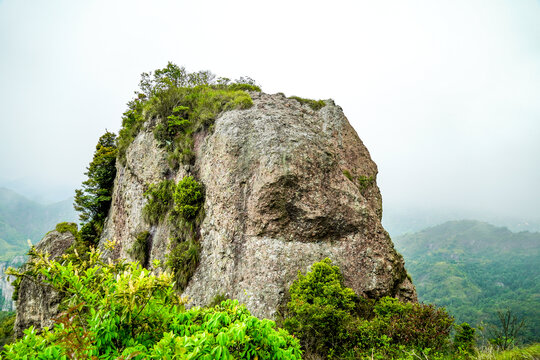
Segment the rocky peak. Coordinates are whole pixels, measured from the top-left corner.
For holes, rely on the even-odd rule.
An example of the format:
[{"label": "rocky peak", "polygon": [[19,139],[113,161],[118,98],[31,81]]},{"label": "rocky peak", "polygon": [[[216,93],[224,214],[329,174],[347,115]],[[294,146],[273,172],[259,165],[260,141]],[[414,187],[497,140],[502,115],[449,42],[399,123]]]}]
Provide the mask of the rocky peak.
[{"label": "rocky peak", "polygon": [[166,152],[153,137],[153,121],[147,121],[127,150],[125,163],[118,162],[112,203],[101,241],[116,241],[117,247],[107,256],[132,258],[132,249],[139,233],[148,232],[147,258],[149,262],[155,259],[165,261],[171,247],[171,225],[167,220],[150,226],[144,219],[142,212],[147,200],[143,194],[149,185],[168,179],[177,182],[187,175],[195,174],[205,188],[204,216],[198,234],[201,249],[199,264],[184,291],[194,305],[205,305],[217,294],[239,299],[257,316],[273,318],[279,305],[285,300],[286,290],[300,271],[305,271],[313,263],[329,256],[341,268],[347,285],[366,297],[396,296],[405,300],[416,300],[415,290],[405,271],[403,259],[395,250],[388,234],[381,225],[382,205],[380,192],[376,184],[377,168],[365,147],[339,107],[330,100],[319,110],[279,94],[272,95],[250,91],[254,105],[248,109],[222,112],[210,130],[197,133],[194,138],[195,163],[172,170],[168,165]]}]

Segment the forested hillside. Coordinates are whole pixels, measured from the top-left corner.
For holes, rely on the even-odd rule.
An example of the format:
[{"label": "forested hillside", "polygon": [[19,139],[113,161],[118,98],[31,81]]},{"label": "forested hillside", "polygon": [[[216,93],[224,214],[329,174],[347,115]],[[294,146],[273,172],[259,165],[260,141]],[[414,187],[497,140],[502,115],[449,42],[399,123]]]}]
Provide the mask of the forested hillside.
[{"label": "forested hillside", "polygon": [[475,221],[452,221],[412,234],[408,234],[394,238],[395,247],[405,256],[407,269],[412,276],[420,301],[446,307],[450,314],[456,317],[458,323],[466,321],[477,327],[481,322],[498,324],[497,311],[509,309],[518,317],[526,320],[526,325],[521,339],[525,342],[539,341],[540,334],[540,233],[521,232],[514,233],[503,227],[496,227],[487,223]]},{"label": "forested hillside", "polygon": [[76,215],[72,203],[72,199],[68,199],[60,202],[49,205],[43,205],[30,200],[15,192],[5,188],[0,188],[0,261],[6,261],[12,259],[14,255],[24,254],[28,248],[28,238],[34,245],[42,238],[45,233],[53,228],[60,221],[76,221]]}]

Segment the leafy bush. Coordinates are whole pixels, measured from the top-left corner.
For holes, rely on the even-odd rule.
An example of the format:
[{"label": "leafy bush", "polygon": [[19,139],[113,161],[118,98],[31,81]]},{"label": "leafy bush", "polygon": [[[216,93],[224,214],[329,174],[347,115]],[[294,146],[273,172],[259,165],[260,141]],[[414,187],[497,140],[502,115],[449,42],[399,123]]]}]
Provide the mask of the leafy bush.
[{"label": "leafy bush", "polygon": [[298,337],[306,350],[327,355],[331,349],[342,346],[348,342],[348,331],[353,319],[351,315],[355,308],[356,296],[352,289],[344,287],[342,275],[338,267],[333,265],[330,259],[326,258],[320,262],[313,264],[311,270],[304,276],[299,272],[298,279],[294,281],[289,290],[291,299],[287,306],[291,316],[285,319],[284,327]]},{"label": "leafy bush", "polygon": [[402,345],[418,349],[422,349],[429,348],[433,350],[444,350],[449,343],[448,338],[453,324],[453,320],[443,308],[436,308],[435,306],[416,303],[403,303],[394,298],[386,297],[380,300],[374,307],[374,311],[377,315],[373,320],[380,335],[385,335],[390,338],[392,345]]},{"label": "leafy bush", "polygon": [[470,354],[474,353],[474,350],[476,345],[475,332],[475,328],[471,327],[468,323],[463,323],[460,325],[455,325],[456,332],[454,336],[453,346],[455,350],[462,351]]},{"label": "leafy bush", "polygon": [[141,97],[128,102],[128,110],[122,114],[122,127],[119,132],[118,143],[118,159],[122,164],[126,164],[126,152],[128,148],[142,128],[145,120],[143,115],[144,101]]},{"label": "leafy bush", "polygon": [[14,339],[14,324],[16,316],[15,312],[10,312],[0,311],[0,347],[2,347],[6,344],[11,343]]},{"label": "leafy bush", "polygon": [[249,84],[234,83],[228,86],[229,90],[235,91],[238,90],[247,91],[251,91],[260,92],[261,90],[260,86]]},{"label": "leafy bush", "polygon": [[177,183],[174,193],[174,210],[182,216],[186,220],[192,220],[196,218],[204,203],[204,191],[203,186],[199,183],[191,176],[187,176]]},{"label": "leafy bush", "polygon": [[156,224],[163,220],[167,212],[172,209],[174,201],[173,196],[175,185],[174,180],[164,180],[159,183],[150,185],[144,194],[147,200],[142,212],[145,220],[152,225]]},{"label": "leafy bush", "polygon": [[321,109],[326,106],[326,103],[322,100],[317,100],[307,99],[296,96],[290,96],[289,99],[293,99],[297,101],[302,105],[307,104],[312,110],[317,111]]},{"label": "leafy bush", "polygon": [[172,285],[172,276],[155,268],[153,272],[140,267],[138,263],[128,263],[120,259],[111,263],[102,261],[100,252],[92,251],[88,256],[89,260],[84,268],[71,262],[64,264],[52,261],[42,254],[38,254],[36,269],[50,286],[67,295],[61,305],[64,310],[52,329],[44,329],[40,335],[32,328],[26,330],[23,338],[17,342],[6,346],[3,354],[5,359],[186,359],[301,359],[301,354],[298,342],[285,331],[277,328],[271,320],[260,320],[252,316],[246,308],[233,300],[228,300],[213,308],[193,308],[188,311],[184,309],[185,300],[176,295]]},{"label": "leafy bush", "polygon": [[312,269],[305,276],[299,273],[298,279],[290,286],[291,300],[288,304],[288,312],[284,321],[285,328],[299,338],[306,354],[315,357],[320,356],[332,358],[371,358],[375,356],[381,359],[405,357],[407,353],[427,353],[434,351],[440,354],[448,349],[448,339],[453,320],[443,309],[428,305],[413,303],[404,303],[388,296],[375,301],[360,298],[349,288],[343,287],[343,279],[338,267],[333,265],[328,258],[312,265]]}]

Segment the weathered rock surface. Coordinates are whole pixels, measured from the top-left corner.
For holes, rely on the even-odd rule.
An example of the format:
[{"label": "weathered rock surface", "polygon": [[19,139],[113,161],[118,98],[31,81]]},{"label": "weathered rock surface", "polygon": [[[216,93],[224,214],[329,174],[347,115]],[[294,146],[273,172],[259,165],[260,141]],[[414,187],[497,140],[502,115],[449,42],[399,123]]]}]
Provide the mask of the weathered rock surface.
[{"label": "weathered rock surface", "polygon": [[[46,326],[51,327],[53,323],[52,319],[58,315],[58,308],[61,298],[59,294],[46,285],[37,283],[30,279],[25,277],[21,281],[18,293],[18,299],[15,303],[17,314],[14,326],[14,333],[16,338],[22,337],[24,329],[33,326],[38,330]],[[62,255],[74,242],[75,238],[72,233],[68,231],[62,234],[55,230],[48,233],[36,246],[36,250],[50,254],[51,258],[56,259]]]},{"label": "weathered rock surface", "polygon": [[299,270],[305,272],[312,263],[329,256],[341,268],[347,285],[367,297],[396,296],[405,300],[416,300],[415,290],[407,275],[402,257],[394,249],[391,239],[381,224],[382,209],[380,192],[376,184],[377,167],[340,108],[328,99],[325,107],[318,111],[278,94],[251,93],[255,105],[249,109],[224,112],[216,121],[212,133],[198,135],[195,140],[196,165],[182,167],[177,171],[170,171],[166,160],[167,154],[157,146],[152,133],[153,124],[148,123],[127,151],[125,166],[119,163],[112,204],[101,242],[112,240],[118,244],[111,256],[130,258],[129,251],[138,233],[149,230],[151,235],[150,260],[165,259],[170,240],[167,222],[153,227],[144,222],[142,212],[145,203],[144,192],[147,185],[166,179],[181,180],[186,174],[195,174],[206,187],[205,218],[200,228],[202,250],[200,264],[184,292],[195,305],[204,305],[219,293],[244,301],[255,316],[272,318]]}]

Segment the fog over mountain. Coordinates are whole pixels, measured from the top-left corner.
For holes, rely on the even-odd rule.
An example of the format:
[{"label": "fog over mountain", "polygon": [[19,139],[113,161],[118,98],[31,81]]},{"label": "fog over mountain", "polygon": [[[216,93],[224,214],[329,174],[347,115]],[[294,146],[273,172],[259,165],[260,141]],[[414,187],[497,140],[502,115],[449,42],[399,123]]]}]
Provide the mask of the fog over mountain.
[{"label": "fog over mountain", "polygon": [[121,115],[137,86],[141,72],[163,67],[169,60],[193,70],[209,69],[219,75],[234,78],[246,75],[256,79],[265,91],[320,99],[333,98],[344,110],[379,167],[379,181],[386,214],[439,211],[457,213],[456,219],[479,213],[499,218],[540,219],[540,141],[540,1],[433,1],[336,2],[309,1],[258,3],[243,1],[223,2],[135,1],[32,1],[0,0],[0,153],[0,184],[46,203],[66,199],[79,186],[98,137],[106,130],[118,131]]}]

